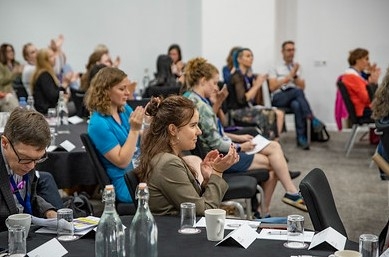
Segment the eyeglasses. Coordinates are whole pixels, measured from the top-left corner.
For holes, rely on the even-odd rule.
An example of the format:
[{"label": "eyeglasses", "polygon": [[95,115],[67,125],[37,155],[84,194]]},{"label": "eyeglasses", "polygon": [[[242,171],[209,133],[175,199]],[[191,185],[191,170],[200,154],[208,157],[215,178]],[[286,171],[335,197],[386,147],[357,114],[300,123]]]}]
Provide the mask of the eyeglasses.
[{"label": "eyeglasses", "polygon": [[295,48],[288,48],[290,49],[285,49],[285,51],[290,52],[295,51]]},{"label": "eyeglasses", "polygon": [[15,149],[11,141],[8,139],[9,142],[18,159],[18,163],[23,164],[29,164],[33,162],[36,164],[39,163],[41,163],[48,159],[48,155],[46,151],[46,149],[44,155],[39,159],[26,159],[20,158],[19,154],[18,153]]}]

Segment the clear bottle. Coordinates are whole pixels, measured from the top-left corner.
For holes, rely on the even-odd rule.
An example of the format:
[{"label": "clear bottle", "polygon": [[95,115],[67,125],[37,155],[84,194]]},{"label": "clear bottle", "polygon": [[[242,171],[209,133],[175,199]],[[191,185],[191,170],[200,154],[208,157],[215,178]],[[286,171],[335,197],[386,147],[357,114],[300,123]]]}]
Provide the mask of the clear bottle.
[{"label": "clear bottle", "polygon": [[57,106],[57,132],[58,134],[62,134],[71,133],[69,132],[68,115],[68,110],[66,102],[64,96],[64,92],[62,91],[60,91],[59,96],[59,98]]},{"label": "clear bottle", "polygon": [[144,74],[142,80],[142,86],[139,91],[141,97],[143,97],[143,95],[145,91],[145,90],[148,86],[150,81],[150,77],[148,72],[148,68],[145,68],[144,70]]},{"label": "clear bottle", "polygon": [[19,97],[19,107],[24,108],[22,109],[26,108],[27,104],[26,99],[25,97]]},{"label": "clear bottle", "polygon": [[130,253],[129,257],[157,257],[158,255],[157,247],[158,235],[158,231],[156,223],[153,216],[150,211],[148,203],[149,195],[148,187],[146,183],[140,183],[137,188],[136,197],[138,200],[138,204],[137,211],[134,217],[130,226],[130,236],[129,234],[130,245],[129,249]]},{"label": "clear bottle", "polygon": [[34,98],[31,94],[29,97],[28,95],[26,108],[29,110],[35,110],[34,103]]},{"label": "clear bottle", "polygon": [[125,256],[125,237],[124,228],[115,207],[115,193],[113,185],[106,185],[103,195],[103,201],[105,201],[105,207],[96,230],[95,241],[95,257],[120,257]]}]

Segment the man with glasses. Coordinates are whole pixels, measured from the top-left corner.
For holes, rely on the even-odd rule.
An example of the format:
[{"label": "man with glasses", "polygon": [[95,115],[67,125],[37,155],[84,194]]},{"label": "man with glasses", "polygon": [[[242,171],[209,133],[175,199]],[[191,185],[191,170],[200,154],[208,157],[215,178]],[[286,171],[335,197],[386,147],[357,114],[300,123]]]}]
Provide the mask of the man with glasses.
[{"label": "man with glasses", "polygon": [[9,215],[17,213],[27,213],[38,217],[55,218],[57,214],[54,206],[44,200],[41,196],[37,195],[36,189],[38,181],[35,170],[36,163],[41,163],[47,159],[46,147],[50,144],[50,133],[48,124],[43,115],[34,111],[18,108],[16,108],[10,115],[1,138],[0,175],[0,231],[6,230],[5,220]]},{"label": "man with glasses", "polygon": [[307,132],[306,125],[307,119],[311,120],[314,131],[319,131],[322,129],[323,125],[318,119],[314,117],[308,102],[304,94],[305,82],[301,75],[301,69],[300,64],[294,61],[295,45],[293,41],[285,41],[282,45],[282,53],[284,62],[269,72],[269,88],[271,92],[272,102],[273,106],[281,108],[290,108],[293,112],[295,116],[295,121],[297,141],[298,146],[305,150],[309,150],[309,144],[307,140]]}]

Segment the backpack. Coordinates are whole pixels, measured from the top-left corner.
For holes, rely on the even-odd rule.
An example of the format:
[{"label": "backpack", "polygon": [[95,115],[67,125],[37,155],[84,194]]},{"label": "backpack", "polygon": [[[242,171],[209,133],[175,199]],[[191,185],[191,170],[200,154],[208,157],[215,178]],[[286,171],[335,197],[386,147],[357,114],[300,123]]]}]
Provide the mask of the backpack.
[{"label": "backpack", "polygon": [[329,141],[330,137],[330,136],[327,130],[326,131],[326,126],[323,124],[321,131],[315,132],[313,128],[312,123],[311,124],[311,141],[320,142],[325,142]]},{"label": "backpack", "polygon": [[69,208],[73,210],[73,217],[76,218],[82,217],[93,216],[93,207],[89,200],[89,198],[86,193],[81,192],[83,193],[78,194],[76,191],[73,196],[70,196],[63,198],[63,208]]}]

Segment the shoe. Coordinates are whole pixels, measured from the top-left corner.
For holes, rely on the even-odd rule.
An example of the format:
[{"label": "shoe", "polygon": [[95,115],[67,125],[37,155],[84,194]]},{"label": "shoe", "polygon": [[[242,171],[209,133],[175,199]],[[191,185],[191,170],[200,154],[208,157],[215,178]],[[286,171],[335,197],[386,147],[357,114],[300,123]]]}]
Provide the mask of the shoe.
[{"label": "shoe", "polygon": [[[253,215],[253,219],[262,219],[261,215],[260,214],[258,211],[255,211]],[[271,216],[272,215],[268,214],[264,217],[263,218],[271,218]]]},{"label": "shoe", "polygon": [[313,131],[317,133],[318,132],[319,132],[323,129],[324,125],[321,121],[314,117],[311,121],[312,125]]},{"label": "shoe", "polygon": [[307,140],[305,136],[298,136],[297,141],[297,146],[303,149],[304,150],[309,150],[310,146],[309,148],[309,142],[308,144]]},{"label": "shoe", "polygon": [[297,177],[301,175],[301,172],[299,171],[289,171],[289,172],[291,179],[297,178]]},{"label": "shoe", "polygon": [[285,194],[282,200],[285,203],[297,208],[306,212],[308,211],[303,199],[301,195],[299,194],[294,195],[294,194],[285,193]]}]

